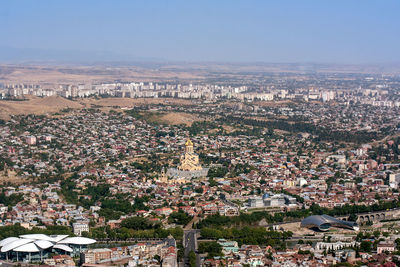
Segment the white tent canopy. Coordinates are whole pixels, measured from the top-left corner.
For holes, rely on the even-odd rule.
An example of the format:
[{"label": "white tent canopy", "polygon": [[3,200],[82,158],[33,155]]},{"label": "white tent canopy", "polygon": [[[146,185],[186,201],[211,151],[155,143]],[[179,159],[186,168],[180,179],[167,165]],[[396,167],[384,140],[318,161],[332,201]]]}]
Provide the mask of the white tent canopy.
[{"label": "white tent canopy", "polygon": [[22,235],[18,237],[9,237],[4,239],[0,241],[0,252],[7,252],[11,251],[20,252],[32,253],[41,251],[49,248],[53,248],[60,249],[67,252],[71,252],[74,250],[68,245],[87,245],[92,244],[96,242],[96,240],[88,238],[82,237],[68,237],[68,235],[60,235],[50,236],[42,234],[30,234],[26,235]]}]

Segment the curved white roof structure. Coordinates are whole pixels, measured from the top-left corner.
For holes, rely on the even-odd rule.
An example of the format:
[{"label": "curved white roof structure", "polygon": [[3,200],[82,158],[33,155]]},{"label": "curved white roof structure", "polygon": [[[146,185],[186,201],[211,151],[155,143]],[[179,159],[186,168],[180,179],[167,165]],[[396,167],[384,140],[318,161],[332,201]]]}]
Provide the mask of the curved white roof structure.
[{"label": "curved white roof structure", "polygon": [[96,240],[88,238],[82,237],[69,237],[64,239],[59,242],[61,244],[66,244],[83,245],[87,245],[92,244],[96,242]]},{"label": "curved white roof structure", "polygon": [[5,245],[14,241],[15,241],[20,239],[16,237],[9,237],[7,238],[6,238],[1,241],[0,242],[0,247],[5,246]]},{"label": "curved white roof structure", "polygon": [[53,242],[55,242],[54,238],[46,235],[44,234],[28,234],[26,235],[20,235],[20,238],[24,238],[38,240],[45,240]]},{"label": "curved white roof structure", "polygon": [[55,244],[51,242],[46,240],[38,240],[34,242],[35,245],[42,249],[46,249],[51,247]]},{"label": "curved white roof structure", "polygon": [[29,243],[33,242],[35,240],[29,239],[19,239],[12,242],[7,243],[6,245],[1,248],[1,252],[7,252],[14,249]]},{"label": "curved white roof structure", "polygon": [[22,252],[40,252],[40,249],[33,243],[30,243],[23,245],[13,249],[13,251]]},{"label": "curved white roof structure", "polygon": [[56,244],[58,245],[54,245],[54,248],[63,250],[68,252],[72,252],[73,251],[72,248],[71,248],[66,245],[60,244]]},{"label": "curved white roof structure", "polygon": [[42,234],[30,234],[26,235],[22,235],[18,237],[9,237],[4,239],[0,241],[0,251],[3,252],[13,251],[20,252],[32,253],[41,251],[49,248],[53,248],[60,249],[67,252],[72,252],[73,250],[69,245],[87,245],[92,244],[96,242],[96,240],[88,238],[82,237],[68,237],[68,235],[60,235],[50,236]]},{"label": "curved white roof structure", "polygon": [[68,237],[68,235],[56,235],[51,237],[54,238],[55,242],[58,242]]}]

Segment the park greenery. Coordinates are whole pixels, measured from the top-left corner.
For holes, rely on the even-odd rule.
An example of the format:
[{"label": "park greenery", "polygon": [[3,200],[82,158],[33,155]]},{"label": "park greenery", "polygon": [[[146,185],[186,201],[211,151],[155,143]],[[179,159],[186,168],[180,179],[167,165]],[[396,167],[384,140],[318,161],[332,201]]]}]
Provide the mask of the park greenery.
[{"label": "park greenery", "polygon": [[199,230],[205,227],[227,227],[232,226],[257,225],[261,220],[265,220],[266,222],[271,224],[276,223],[290,221],[297,221],[309,216],[326,214],[332,216],[349,216],[353,214],[368,212],[383,211],[395,208],[400,208],[400,200],[396,200],[389,202],[380,201],[379,203],[368,206],[362,205],[351,205],[347,204],[343,206],[332,208],[334,209],[323,208],[316,204],[311,205],[309,209],[302,208],[298,210],[283,212],[279,212],[272,214],[267,211],[257,211],[250,213],[242,213],[237,216],[222,216],[218,214],[209,216],[201,221],[196,225]]},{"label": "park greenery", "polygon": [[251,172],[251,171],[256,169],[252,166],[247,163],[241,164],[243,163],[239,163],[237,164],[231,165],[228,169],[228,167],[224,165],[220,166],[215,166],[210,168],[207,175],[210,179],[218,178],[222,178],[226,176],[231,177],[236,177],[241,174],[247,174]]},{"label": "park greenery", "polygon": [[178,227],[166,229],[161,228],[157,228],[142,230],[137,230],[130,228],[123,227],[112,229],[109,227],[98,227],[94,228],[90,228],[90,232],[84,232],[84,236],[92,238],[99,240],[125,240],[134,238],[135,239],[163,238],[166,238],[171,235],[176,239],[182,239],[183,235],[183,231],[182,228]]},{"label": "park greenery", "polygon": [[227,239],[237,241],[240,247],[243,244],[251,244],[256,245],[277,247],[284,248],[286,243],[284,241],[292,236],[292,232],[285,232],[270,231],[263,227],[250,227],[246,226],[241,228],[221,228],[223,227],[215,228],[210,228],[206,227],[201,229],[201,234],[202,238],[207,239],[213,239],[217,240],[222,238],[223,239]]},{"label": "park greenery", "polygon": [[140,230],[157,229],[161,228],[161,224],[159,223],[154,223],[145,218],[142,217],[138,217],[134,216],[136,217],[131,217],[124,219],[121,223],[121,227],[128,228],[126,229]]},{"label": "park greenery", "polygon": [[187,129],[191,135],[191,136],[195,136],[199,134],[203,134],[208,132],[210,130],[220,128],[221,130],[221,128],[217,123],[210,121],[194,121],[191,126],[187,127]]},{"label": "park greenery", "polygon": [[11,159],[8,158],[3,156],[0,156],[0,171],[3,171],[5,168],[5,166],[11,166],[13,165],[13,161],[12,163]]},{"label": "park greenery", "polygon": [[196,264],[196,255],[194,251],[190,251],[189,254],[189,263],[190,267],[194,267],[198,266]]},{"label": "park greenery", "polygon": [[120,193],[113,195],[109,192],[110,184],[100,183],[93,185],[88,185],[86,189],[81,194],[89,196],[88,198],[78,197],[78,193],[76,191],[76,184],[75,180],[78,174],[75,174],[61,182],[61,193],[67,202],[81,206],[87,209],[99,202],[101,203],[101,209],[99,212],[99,216],[104,216],[107,220],[114,219],[119,219],[121,215],[133,213],[138,210],[148,210],[148,207],[143,204],[149,200],[150,196],[139,197],[135,197],[133,205],[129,200],[130,195]]},{"label": "park greenery", "polygon": [[178,212],[174,212],[169,215],[168,220],[169,223],[174,223],[180,225],[186,225],[192,220],[193,216],[188,215],[188,214],[180,209]]},{"label": "park greenery", "polygon": [[233,116],[231,115],[220,117],[219,121],[222,123],[230,123],[236,125],[246,125],[250,126],[254,129],[252,133],[245,132],[246,135],[260,136],[261,132],[256,130],[258,128],[265,128],[275,130],[281,130],[293,133],[300,133],[302,132],[311,134],[316,136],[315,141],[338,141],[356,143],[365,143],[380,139],[389,134],[389,129],[380,129],[382,133],[378,135],[376,132],[361,131],[353,132],[334,130],[315,125],[310,123],[299,120],[290,121],[282,120],[269,120],[269,121],[254,119]]},{"label": "park greenery", "polygon": [[[90,232],[84,232],[83,236],[99,239],[112,239],[125,240],[129,238],[165,238],[171,235],[178,239],[182,239],[183,234],[183,230],[179,227],[167,229],[169,230],[162,229],[160,224],[155,224],[151,223],[146,219],[138,217],[132,217],[133,219],[129,218],[124,221],[119,229],[112,229],[109,227],[94,227],[90,229]],[[28,234],[64,235],[74,236],[74,235],[70,227],[66,226],[52,225],[47,225],[45,229],[34,227],[30,230],[18,224],[8,226],[4,226],[0,227],[0,240],[10,237]]]},{"label": "park greenery", "polygon": [[228,168],[223,166],[221,167],[213,167],[208,170],[208,172],[207,177],[212,178],[221,178],[225,176],[228,172]]},{"label": "park greenery", "polygon": [[8,196],[2,191],[0,194],[0,204],[2,204],[5,206],[13,206],[23,200],[24,198],[22,194],[12,194]]},{"label": "park greenery", "polygon": [[171,235],[176,239],[182,239],[183,235],[183,231],[182,228],[178,227],[166,229],[163,229],[161,223],[149,221],[148,219],[141,217],[130,217],[122,220],[120,227],[112,229],[112,228],[108,226],[96,227],[90,228],[90,232],[84,232],[83,234],[84,236],[100,240],[104,239],[111,240],[125,240],[133,238],[139,239],[156,238],[166,238]]},{"label": "park greenery", "polygon": [[210,258],[216,257],[223,256],[222,251],[222,247],[218,242],[214,241],[210,242],[200,242],[198,246],[198,252],[204,254],[202,253],[207,253],[207,257]]},{"label": "park greenery", "polygon": [[135,109],[129,109],[131,110],[126,110],[125,112],[127,115],[132,117],[138,120],[143,120],[145,117],[139,110]]}]

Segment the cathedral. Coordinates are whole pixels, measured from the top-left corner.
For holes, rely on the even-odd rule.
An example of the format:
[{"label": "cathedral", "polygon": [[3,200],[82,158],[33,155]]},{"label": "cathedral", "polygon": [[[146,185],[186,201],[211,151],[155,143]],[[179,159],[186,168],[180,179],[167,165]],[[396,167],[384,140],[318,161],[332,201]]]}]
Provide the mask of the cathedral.
[{"label": "cathedral", "polygon": [[185,152],[181,155],[180,159],[180,163],[178,167],[178,170],[185,171],[198,171],[203,169],[199,163],[199,156],[195,153],[194,152],[192,140],[188,139],[185,144]]},{"label": "cathedral", "polygon": [[184,153],[180,157],[180,162],[176,168],[170,168],[166,173],[162,170],[161,176],[159,180],[160,182],[169,183],[175,183],[182,184],[190,182],[191,179],[196,178],[206,177],[208,172],[208,168],[202,168],[199,161],[199,156],[195,153],[192,141],[188,139],[185,144]]}]

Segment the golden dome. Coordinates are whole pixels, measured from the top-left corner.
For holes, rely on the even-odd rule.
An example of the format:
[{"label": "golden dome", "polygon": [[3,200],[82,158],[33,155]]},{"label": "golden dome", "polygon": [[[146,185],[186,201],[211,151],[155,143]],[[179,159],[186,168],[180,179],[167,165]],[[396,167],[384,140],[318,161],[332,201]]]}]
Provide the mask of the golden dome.
[{"label": "golden dome", "polygon": [[193,144],[191,140],[189,139],[188,138],[185,144],[185,146],[193,146]]}]

